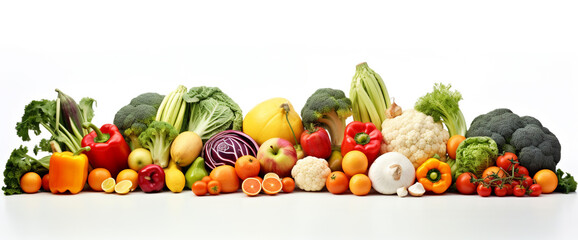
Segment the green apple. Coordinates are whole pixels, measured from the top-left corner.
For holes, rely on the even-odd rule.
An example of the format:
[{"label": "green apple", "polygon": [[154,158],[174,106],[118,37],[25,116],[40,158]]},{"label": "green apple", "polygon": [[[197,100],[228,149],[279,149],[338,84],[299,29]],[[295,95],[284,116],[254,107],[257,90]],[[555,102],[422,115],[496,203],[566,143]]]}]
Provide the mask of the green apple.
[{"label": "green apple", "polygon": [[130,168],[138,172],[139,170],[148,165],[153,163],[153,160],[150,151],[144,148],[138,148],[133,150],[130,154],[128,158],[128,162],[129,168]]}]

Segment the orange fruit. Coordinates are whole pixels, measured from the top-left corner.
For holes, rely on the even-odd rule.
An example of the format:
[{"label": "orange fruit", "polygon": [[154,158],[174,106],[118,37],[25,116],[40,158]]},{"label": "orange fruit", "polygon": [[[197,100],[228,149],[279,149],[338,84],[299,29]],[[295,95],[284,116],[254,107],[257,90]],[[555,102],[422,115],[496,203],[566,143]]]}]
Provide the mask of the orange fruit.
[{"label": "orange fruit", "polygon": [[22,190],[26,193],[35,193],[39,191],[42,186],[42,178],[37,173],[33,172],[28,172],[21,177],[20,182],[20,186]]},{"label": "orange fruit", "polygon": [[542,169],[535,174],[533,180],[538,184],[539,184],[542,189],[542,193],[552,193],[556,188],[558,184],[558,178],[556,174],[552,171],[548,169]]},{"label": "orange fruit", "polygon": [[349,182],[349,188],[353,194],[354,194],[358,196],[363,196],[368,194],[371,190],[371,185],[372,187],[371,181],[367,175],[363,174],[357,174],[352,177],[351,178]]},{"label": "orange fruit", "polygon": [[290,193],[294,191],[295,187],[295,184],[294,180],[290,177],[286,177],[282,179],[282,191],[286,193]]},{"label": "orange fruit", "polygon": [[197,196],[202,196],[206,195],[208,190],[207,187],[207,183],[203,181],[198,181],[193,184],[191,190],[192,188],[193,193]]},{"label": "orange fruit", "polygon": [[282,190],[282,183],[280,179],[272,177],[268,177],[270,178],[265,178],[262,183],[262,188],[265,193],[270,195],[274,195],[278,193]]},{"label": "orange fruit", "polygon": [[138,186],[138,174],[135,170],[131,169],[124,169],[117,175],[116,182],[118,183],[122,181],[123,180],[130,180],[132,183],[132,187],[131,185],[130,191],[134,191]]},{"label": "orange fruit", "polygon": [[263,181],[263,179],[261,177],[257,176],[253,177],[257,179],[258,179],[260,183],[261,185]]},{"label": "orange fruit", "polygon": [[101,185],[104,180],[111,177],[111,174],[107,169],[103,168],[97,168],[92,170],[89,174],[88,179],[88,183],[92,190],[95,191],[103,191]]},{"label": "orange fruit", "polygon": [[241,157],[236,160],[235,167],[236,172],[239,178],[243,180],[250,177],[254,177],[258,175],[260,170],[260,164],[258,160],[254,157],[250,155],[246,155]]},{"label": "orange fruit", "polygon": [[222,189],[222,184],[217,180],[211,180],[207,185],[207,187],[209,194],[213,195],[217,195],[221,193]]},{"label": "orange fruit", "polygon": [[263,179],[272,178],[270,177],[275,178],[276,178],[280,180],[280,179],[279,175],[273,172],[268,172],[270,173],[265,174],[263,178]]},{"label": "orange fruit", "polygon": [[354,150],[349,152],[343,156],[342,163],[342,168],[345,174],[349,177],[360,173],[365,174],[367,170],[368,166],[368,160],[365,154],[360,151],[356,150]]},{"label": "orange fruit", "polygon": [[250,177],[251,178],[246,178],[242,183],[242,191],[249,196],[254,196],[258,195],[261,191],[261,183],[259,179]]},{"label": "orange fruit", "polygon": [[456,152],[458,147],[460,143],[466,139],[464,136],[460,135],[453,135],[448,141],[446,145],[446,151],[449,156],[451,159],[455,159],[456,157]]},{"label": "orange fruit", "polygon": [[347,191],[349,187],[349,180],[347,176],[343,172],[339,171],[335,171],[330,174],[326,180],[326,187],[328,191],[334,194],[339,194],[343,193]]},{"label": "orange fruit", "polygon": [[239,189],[240,183],[239,179],[237,175],[234,167],[229,165],[222,165],[213,169],[210,174],[211,179],[217,180],[221,183],[222,187],[221,192],[226,193],[236,192]]}]

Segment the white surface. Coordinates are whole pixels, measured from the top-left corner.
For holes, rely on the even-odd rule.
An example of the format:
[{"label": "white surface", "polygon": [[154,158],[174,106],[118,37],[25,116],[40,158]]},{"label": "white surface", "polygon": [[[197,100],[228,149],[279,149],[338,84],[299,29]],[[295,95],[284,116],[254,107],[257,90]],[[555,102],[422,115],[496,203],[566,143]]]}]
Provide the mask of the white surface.
[{"label": "white surface", "polygon": [[[333,87],[349,92],[349,85],[357,64],[364,61],[383,77],[390,93],[402,107],[409,108],[437,82],[450,83],[464,95],[461,106],[468,123],[476,116],[499,107],[508,107],[518,114],[534,116],[558,136],[563,148],[560,168],[578,175],[575,148],[578,144],[577,105],[578,40],[576,6],[572,1],[541,2],[529,1],[486,1],[482,3],[465,3],[461,1],[407,1],[396,3],[357,1],[353,3],[294,1],[286,4],[246,1],[220,2],[184,2],[158,3],[146,1],[82,3],[75,1],[39,1],[34,3],[17,1],[0,3],[0,78],[2,82],[0,130],[0,159],[7,159],[11,150],[22,144],[13,127],[21,118],[24,106],[32,100],[57,97],[54,88],[59,88],[76,99],[89,96],[98,100],[94,124],[112,123],[115,112],[140,93],[153,91],[165,94],[182,84],[188,87],[203,85],[218,86],[238,103],[245,113],[262,100],[279,96],[288,98],[299,112],[310,93],[321,87]],[[67,236],[132,235],[163,236],[165,232],[236,237],[238,232],[261,238],[284,236],[310,238],[371,236],[377,238],[406,234],[410,237],[426,236],[436,238],[443,236],[480,238],[519,234],[531,238],[567,235],[577,233],[569,223],[577,221],[576,195],[551,195],[538,198],[484,198],[452,195],[417,199],[375,196],[364,198],[302,193],[272,197],[246,198],[241,194],[196,198],[189,193],[147,195],[138,193],[122,196],[86,193],[75,196],[57,196],[43,194],[0,197],[0,234],[19,237],[41,236],[56,239],[60,234],[75,233]],[[0,171],[4,169],[5,160],[0,160]]]}]

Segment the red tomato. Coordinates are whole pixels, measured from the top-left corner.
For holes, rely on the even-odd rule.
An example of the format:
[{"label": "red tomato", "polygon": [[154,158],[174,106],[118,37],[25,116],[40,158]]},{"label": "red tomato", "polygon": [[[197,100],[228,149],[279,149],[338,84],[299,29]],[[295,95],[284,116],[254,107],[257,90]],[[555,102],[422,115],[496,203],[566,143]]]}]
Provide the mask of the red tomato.
[{"label": "red tomato", "polygon": [[514,187],[521,184],[522,183],[518,180],[512,180],[511,183],[512,191]]},{"label": "red tomato", "polygon": [[42,178],[42,187],[44,191],[50,192],[49,181],[49,174],[45,174]]},{"label": "red tomato", "polygon": [[512,170],[512,166],[513,167],[515,168],[519,166],[519,162],[517,157],[514,153],[508,152],[507,152],[502,155],[499,156],[496,161],[496,166],[497,166],[505,170],[509,173],[511,174]]},{"label": "red tomato", "polygon": [[518,197],[523,197],[525,194],[525,189],[524,187],[520,185],[517,185],[514,187],[513,194]]},{"label": "red tomato", "polygon": [[505,195],[509,196],[513,195],[513,186],[510,184],[505,184],[504,186],[507,190],[507,194]]},{"label": "red tomato", "polygon": [[528,192],[528,194],[531,196],[538,196],[542,193],[542,189],[540,185],[538,184],[533,184],[529,187]]},{"label": "red tomato", "polygon": [[472,178],[474,180],[477,178],[471,173],[468,172],[460,174],[456,180],[456,187],[458,191],[462,194],[472,194],[476,191],[477,183],[472,182]]},{"label": "red tomato", "polygon": [[494,189],[494,194],[497,196],[502,197],[507,195],[508,189],[504,186],[496,186]]},{"label": "red tomato", "polygon": [[491,166],[484,170],[482,177],[486,183],[491,185],[492,186],[500,185],[502,181],[496,179],[500,179],[503,178],[507,176],[507,174],[504,170],[500,168],[495,166]]},{"label": "red tomato", "polygon": [[492,191],[492,189],[491,188],[486,186],[483,184],[479,184],[477,188],[477,192],[479,196],[486,197],[490,196]]},{"label": "red tomato", "polygon": [[526,175],[525,176],[524,175],[521,183],[523,187],[524,185],[524,188],[528,188],[534,183],[532,178],[530,176]]},{"label": "red tomato", "polygon": [[528,176],[530,175],[528,170],[526,170],[528,169],[522,166],[517,166],[519,167],[515,169],[515,175],[514,175],[515,177]]}]

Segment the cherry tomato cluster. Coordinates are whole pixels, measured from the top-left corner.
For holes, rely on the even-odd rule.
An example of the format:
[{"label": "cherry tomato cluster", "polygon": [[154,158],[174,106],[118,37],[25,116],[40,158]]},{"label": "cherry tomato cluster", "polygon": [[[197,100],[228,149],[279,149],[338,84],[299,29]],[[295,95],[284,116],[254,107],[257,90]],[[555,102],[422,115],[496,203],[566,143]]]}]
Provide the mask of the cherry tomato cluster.
[{"label": "cherry tomato cluster", "polygon": [[484,172],[482,178],[478,179],[473,173],[462,173],[456,180],[456,187],[459,192],[463,194],[473,194],[475,191],[479,196],[486,197],[490,196],[492,192],[497,196],[501,197],[515,195],[513,196],[521,197],[527,194],[531,196],[539,196],[542,192],[541,185],[534,183],[533,179],[529,176],[528,170],[524,167],[519,165],[518,157],[512,153],[505,153],[496,159],[496,166],[489,167]]}]

